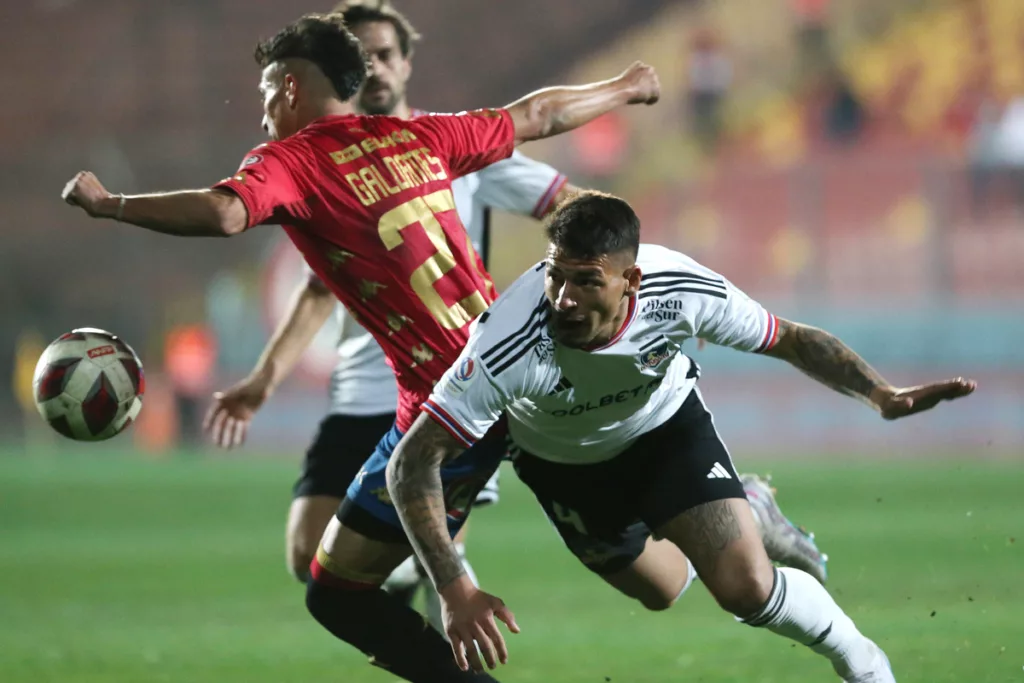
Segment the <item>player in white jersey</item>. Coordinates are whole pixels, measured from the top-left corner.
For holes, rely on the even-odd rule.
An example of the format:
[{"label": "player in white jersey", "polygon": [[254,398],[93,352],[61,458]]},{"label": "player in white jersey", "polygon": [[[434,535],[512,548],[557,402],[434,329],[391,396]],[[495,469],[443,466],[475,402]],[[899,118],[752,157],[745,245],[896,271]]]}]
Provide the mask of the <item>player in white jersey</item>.
[{"label": "player in white jersey", "polygon": [[513,454],[517,474],[530,487],[573,554],[614,587],[652,608],[668,608],[698,574],[718,603],[741,621],[798,641],[828,658],[839,675],[849,683],[895,681],[885,654],[860,632],[820,583],[799,569],[773,567],[765,551],[737,473],[696,386],[701,370],[681,349],[692,338],[783,359],[831,388],[870,403],[886,420],[903,417],[973,392],[976,383],[961,378],[907,389],[896,389],[832,334],[775,317],[723,277],[675,251],[639,243],[639,220],[625,201],[602,193],[585,192],[558,207],[548,221],[548,259],[523,275],[479,318],[463,353],[437,385],[422,414],[393,453],[387,469],[388,491],[415,549],[444,601],[447,631],[460,666],[482,669],[475,642],[490,667],[508,656],[495,616],[517,631],[514,618],[502,601],[467,582],[446,530],[437,469],[479,439],[504,416],[519,452]]},{"label": "player in white jersey", "polygon": [[[217,395],[208,421],[213,424],[217,415],[227,416],[216,440],[225,447],[241,443],[251,418],[285,377],[332,312],[339,319],[338,361],[330,380],[330,406],[304,459],[302,472],[294,487],[286,531],[286,560],[290,573],[304,581],[324,529],[335,513],[347,487],[381,437],[394,423],[397,389],[393,371],[387,364],[382,350],[369,333],[353,319],[311,272],[298,289],[289,314],[282,320],[248,379]],[[491,208],[540,219],[575,188],[556,169],[516,152],[508,159],[452,182],[456,208],[478,253],[486,263],[490,244],[489,224]],[[411,118],[428,114],[408,107],[405,96],[406,82],[411,72],[412,44],[418,36],[405,17],[388,5],[349,3],[338,8],[370,58],[371,72],[359,102],[364,113]],[[785,519],[767,487],[753,475],[745,475],[746,492],[758,503],[763,532],[775,560],[811,570],[821,581],[825,581],[825,558],[810,539]],[[429,588],[412,559],[397,570],[386,586],[408,600],[420,583]],[[497,473],[477,497],[476,506],[497,501]],[[439,625],[439,610],[433,590],[427,590],[428,610],[435,625]],[[461,536],[457,548],[464,551]]]}]

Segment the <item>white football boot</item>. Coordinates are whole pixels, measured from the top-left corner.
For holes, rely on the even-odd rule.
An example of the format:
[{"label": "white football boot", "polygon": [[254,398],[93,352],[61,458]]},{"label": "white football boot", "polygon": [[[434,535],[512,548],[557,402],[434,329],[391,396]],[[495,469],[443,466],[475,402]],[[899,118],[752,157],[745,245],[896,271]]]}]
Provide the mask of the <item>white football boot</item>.
[{"label": "white football boot", "polygon": [[788,520],[781,510],[774,497],[775,489],[769,485],[770,478],[763,479],[756,474],[741,474],[740,478],[760,532],[764,546],[770,559],[774,562],[804,571],[824,585],[827,579],[827,555],[821,553],[815,542],[813,533],[808,533]]}]

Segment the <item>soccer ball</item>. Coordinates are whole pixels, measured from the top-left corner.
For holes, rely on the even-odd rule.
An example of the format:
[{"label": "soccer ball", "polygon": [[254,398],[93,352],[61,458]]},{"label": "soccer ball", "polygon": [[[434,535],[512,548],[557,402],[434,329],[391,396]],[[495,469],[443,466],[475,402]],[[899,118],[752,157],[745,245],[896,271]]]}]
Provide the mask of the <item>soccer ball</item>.
[{"label": "soccer ball", "polygon": [[36,366],[33,382],[34,396],[38,410],[51,427],[64,436],[79,441],[98,441],[108,439],[120,433],[134,421],[141,410],[144,381],[142,365],[137,355],[123,340],[108,332],[93,328],[80,328],[62,335],[46,348]]}]

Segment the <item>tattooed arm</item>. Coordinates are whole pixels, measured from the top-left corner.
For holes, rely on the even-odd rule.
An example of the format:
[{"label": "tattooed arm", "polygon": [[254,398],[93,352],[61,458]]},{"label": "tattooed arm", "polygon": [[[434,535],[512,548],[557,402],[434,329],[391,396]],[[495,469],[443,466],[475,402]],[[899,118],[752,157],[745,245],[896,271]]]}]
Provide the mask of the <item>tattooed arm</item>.
[{"label": "tattooed arm", "polygon": [[466,448],[427,414],[421,414],[398,445],[389,462],[386,473],[388,491],[406,532],[415,551],[439,591],[466,572],[448,530],[440,471],[442,465],[462,453]]},{"label": "tattooed arm", "polygon": [[820,329],[778,318],[778,338],[776,344],[764,354],[784,360],[811,377],[836,391],[876,406],[871,396],[892,386],[864,360],[835,336]]},{"label": "tattooed arm", "polygon": [[886,419],[894,419],[930,409],[940,401],[958,398],[972,393],[976,387],[975,382],[960,378],[909,388],[896,388],[889,383],[863,359],[834,335],[820,329],[777,318],[778,334],[776,343],[764,354],[784,360],[811,377],[840,393],[857,398],[872,406]]}]

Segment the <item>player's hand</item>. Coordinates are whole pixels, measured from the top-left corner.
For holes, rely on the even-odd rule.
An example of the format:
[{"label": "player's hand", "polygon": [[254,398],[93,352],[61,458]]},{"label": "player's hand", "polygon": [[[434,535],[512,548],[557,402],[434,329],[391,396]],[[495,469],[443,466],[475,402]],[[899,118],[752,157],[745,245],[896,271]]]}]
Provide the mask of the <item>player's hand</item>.
[{"label": "player's hand", "polygon": [[514,616],[501,599],[476,588],[468,577],[463,575],[447,586],[440,593],[444,625],[458,666],[466,672],[470,668],[477,672],[484,671],[477,649],[482,653],[488,668],[494,669],[498,663],[507,664],[508,652],[504,639],[496,625],[495,617],[505,623],[512,633],[520,632]]},{"label": "player's hand", "polygon": [[879,410],[884,419],[893,420],[928,410],[936,406],[939,402],[957,399],[972,394],[978,385],[975,381],[959,377],[957,378],[920,386],[907,388],[898,388],[890,387],[876,389],[869,398]]},{"label": "player's hand", "polygon": [[265,402],[271,393],[269,372],[261,372],[250,376],[223,392],[218,392],[213,395],[214,401],[207,413],[204,422],[204,429],[209,432],[214,443],[224,449],[242,445],[245,441],[250,423],[255,413]]},{"label": "player's hand", "polygon": [[61,196],[64,201],[71,205],[81,207],[89,215],[93,217],[104,217],[114,214],[109,214],[104,210],[113,198],[93,173],[88,171],[80,171],[66,184]]},{"label": "player's hand", "polygon": [[660,97],[660,83],[657,73],[653,67],[637,60],[619,76],[619,81],[626,85],[630,93],[629,104],[645,104],[650,105],[656,103]]}]

